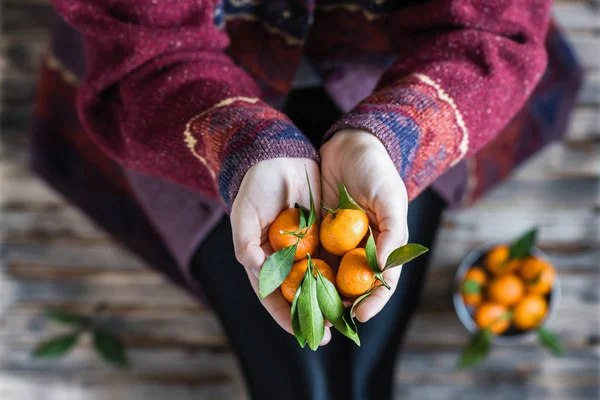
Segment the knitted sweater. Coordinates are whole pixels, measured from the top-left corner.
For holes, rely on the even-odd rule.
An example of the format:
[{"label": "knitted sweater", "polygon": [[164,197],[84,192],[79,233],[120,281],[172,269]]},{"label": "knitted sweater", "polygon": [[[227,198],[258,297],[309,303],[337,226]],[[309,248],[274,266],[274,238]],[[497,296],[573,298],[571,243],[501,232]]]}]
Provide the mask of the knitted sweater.
[{"label": "knitted sweater", "polygon": [[[107,154],[129,169],[172,181],[220,200],[229,210],[246,171],[255,163],[277,157],[304,157],[318,159],[317,150],[279,109],[288,91],[301,57],[307,57],[342,110],[353,108],[323,136],[325,140],[341,128],[360,128],[377,136],[384,144],[408,190],[411,199],[451,168],[459,165],[496,137],[517,113],[540,80],[547,61],[544,43],[550,16],[550,0],[433,0],[429,1],[383,0],[255,1],[211,0],[52,0],[62,17],[82,34],[85,45],[86,74],[78,93],[78,114],[85,129]],[[475,186],[488,187],[499,179],[478,173],[475,165],[473,174],[480,180],[458,191],[453,187],[447,188],[445,197],[451,202],[464,201],[479,189]]]}]

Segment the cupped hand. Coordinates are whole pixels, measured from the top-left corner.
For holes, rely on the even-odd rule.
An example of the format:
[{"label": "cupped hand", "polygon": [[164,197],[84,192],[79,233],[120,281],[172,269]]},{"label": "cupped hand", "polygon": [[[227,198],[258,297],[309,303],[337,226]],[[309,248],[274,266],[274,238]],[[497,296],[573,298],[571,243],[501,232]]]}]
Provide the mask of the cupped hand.
[{"label": "cupped hand", "polygon": [[[389,254],[395,249],[407,243],[408,237],[407,215],[408,201],[406,188],[385,148],[379,139],[370,133],[358,130],[342,130],[335,133],[333,137],[323,145],[320,151],[322,163],[321,168],[322,204],[335,209],[338,202],[338,184],[343,183],[350,194],[367,212],[375,236],[379,263],[383,266]],[[395,290],[401,273],[401,267],[388,269],[383,276],[391,288],[379,287],[369,296],[359,303],[355,310],[358,321],[365,322],[380,312]]]},{"label": "cupped hand", "polygon": [[[293,207],[297,203],[308,208],[310,204],[306,175],[307,171],[311,184],[316,208],[320,210],[321,189],[321,180],[317,163],[311,159],[299,158],[277,158],[259,162],[249,169],[243,179],[232,207],[231,222],[236,258],[245,268],[254,291],[258,294],[258,276],[263,263],[273,252],[269,243],[268,228],[282,210]],[[261,301],[264,307],[278,324],[289,333],[293,334],[290,316],[290,306],[278,289]],[[327,344],[331,337],[330,330],[327,326],[321,345]]]}]

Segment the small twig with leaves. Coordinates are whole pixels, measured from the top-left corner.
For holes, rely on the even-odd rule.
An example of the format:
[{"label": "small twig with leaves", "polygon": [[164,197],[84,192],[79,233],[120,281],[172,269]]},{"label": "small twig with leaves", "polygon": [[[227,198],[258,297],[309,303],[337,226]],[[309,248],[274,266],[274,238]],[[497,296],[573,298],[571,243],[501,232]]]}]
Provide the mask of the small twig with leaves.
[{"label": "small twig with leaves", "polygon": [[44,316],[48,319],[60,324],[71,326],[72,332],[53,337],[40,343],[33,349],[32,354],[34,358],[59,358],[69,353],[75,346],[82,335],[88,333],[92,335],[94,347],[97,353],[107,362],[114,366],[121,368],[126,368],[129,364],[125,349],[119,337],[102,327],[100,321],[102,312],[106,309],[106,304],[99,304],[94,310],[91,316],[87,316],[62,310],[49,310],[44,312]]}]

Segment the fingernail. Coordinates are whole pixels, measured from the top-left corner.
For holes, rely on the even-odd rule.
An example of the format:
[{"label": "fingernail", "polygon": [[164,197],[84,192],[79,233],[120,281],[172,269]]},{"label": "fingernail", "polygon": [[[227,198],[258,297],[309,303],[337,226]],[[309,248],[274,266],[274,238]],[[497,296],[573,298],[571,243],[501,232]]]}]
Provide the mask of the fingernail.
[{"label": "fingernail", "polygon": [[251,271],[256,278],[259,278],[259,273],[260,271],[258,269],[254,268],[252,268]]}]

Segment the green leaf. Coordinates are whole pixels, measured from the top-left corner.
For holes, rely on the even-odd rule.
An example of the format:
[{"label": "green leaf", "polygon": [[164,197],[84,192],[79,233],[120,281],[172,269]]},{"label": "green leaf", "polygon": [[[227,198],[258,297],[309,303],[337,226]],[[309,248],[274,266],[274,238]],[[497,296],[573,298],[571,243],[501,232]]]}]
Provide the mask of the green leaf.
[{"label": "green leaf", "polygon": [[262,268],[259,274],[259,295],[262,300],[269,295],[281,285],[291,270],[294,260],[294,258],[298,244],[298,243],[280,250],[271,255],[263,264]]},{"label": "green leaf", "polygon": [[518,258],[522,258],[531,255],[532,250],[535,244],[538,230],[539,229],[535,228],[527,232],[513,243],[510,248],[509,255],[509,259]]},{"label": "green leaf", "polygon": [[320,309],[324,316],[338,331],[352,340],[358,345],[360,346],[360,341],[356,330],[356,326],[354,322],[350,324],[344,317],[345,308],[334,285],[321,274],[317,269],[318,274],[317,279],[317,297]]},{"label": "green leaf", "polygon": [[343,319],[353,332],[357,333],[358,331],[357,327],[356,322],[352,316],[354,307],[353,309],[354,304],[351,306],[349,306],[345,308],[344,313],[342,317]]},{"label": "green leaf", "polygon": [[307,227],[307,210],[306,210],[297,203],[295,203],[295,209],[296,207],[299,211],[299,226],[298,231],[300,231]]},{"label": "green leaf", "polygon": [[86,325],[90,323],[91,319],[82,315],[60,310],[48,310],[44,312],[44,316],[49,319],[56,322],[63,324],[74,325]]},{"label": "green leaf", "polygon": [[471,280],[465,280],[462,287],[462,292],[465,293],[470,294],[481,293],[482,289],[482,287],[478,282]]},{"label": "green leaf", "polygon": [[371,229],[369,226],[369,237],[366,243],[365,247],[366,257],[368,264],[371,268],[374,273],[378,273],[382,272],[379,265],[377,258],[377,251],[375,243],[373,234]]},{"label": "green leaf", "polygon": [[560,356],[564,350],[559,337],[555,333],[544,327],[540,327],[538,330],[538,337],[542,345],[544,346],[554,354]]},{"label": "green leaf", "polygon": [[384,271],[390,268],[405,264],[427,252],[428,252],[428,248],[418,244],[409,243],[394,250],[388,257],[386,261],[386,265]]},{"label": "green leaf", "polygon": [[457,365],[462,368],[474,366],[484,360],[489,352],[490,346],[493,339],[493,333],[488,329],[484,329],[473,334],[469,342],[462,352]]},{"label": "green leaf", "polygon": [[75,332],[69,334],[58,336],[45,341],[37,345],[31,354],[36,358],[57,358],[62,356],[69,352],[77,343],[79,332]]},{"label": "green leaf", "polygon": [[350,196],[344,184],[338,184],[339,194],[339,200],[337,209],[352,209],[359,210],[365,212],[365,210]]},{"label": "green leaf", "polygon": [[125,350],[120,340],[116,335],[101,329],[96,329],[94,332],[94,346],[100,356],[101,356],[108,362],[118,367],[123,368],[128,366],[128,362]]},{"label": "green leaf", "polygon": [[351,316],[351,307],[346,307],[342,316],[342,321],[338,324],[333,326],[341,333],[347,337],[354,341],[357,346],[360,346],[361,344],[356,323]]},{"label": "green leaf", "polygon": [[310,208],[308,217],[307,222],[307,227],[311,227],[316,220],[317,214],[316,216],[316,212],[314,200],[310,181],[306,167],[305,168],[306,177],[307,181],[309,190],[310,204]]},{"label": "green leaf", "polygon": [[332,322],[332,325],[341,333],[345,336],[353,341],[357,346],[361,346],[360,338],[359,338],[355,321],[350,317],[350,307],[347,307],[339,320]]},{"label": "green leaf", "polygon": [[301,291],[301,284],[300,284],[295,294],[291,307],[291,321],[294,334],[300,346],[304,348],[306,344],[306,340],[302,334],[301,330],[300,325],[299,317],[297,309],[297,304]]},{"label": "green leaf", "polygon": [[304,276],[301,286],[302,288],[299,296],[297,305],[299,317],[300,326],[302,334],[311,349],[314,351],[318,348],[324,334],[324,318],[318,304],[316,279],[311,272],[311,268],[307,268],[307,271]]},{"label": "green leaf", "polygon": [[344,308],[342,301],[334,285],[322,275],[320,271],[318,271],[316,286],[318,303],[321,311],[324,317],[333,324],[336,321],[340,320],[343,316]]}]

